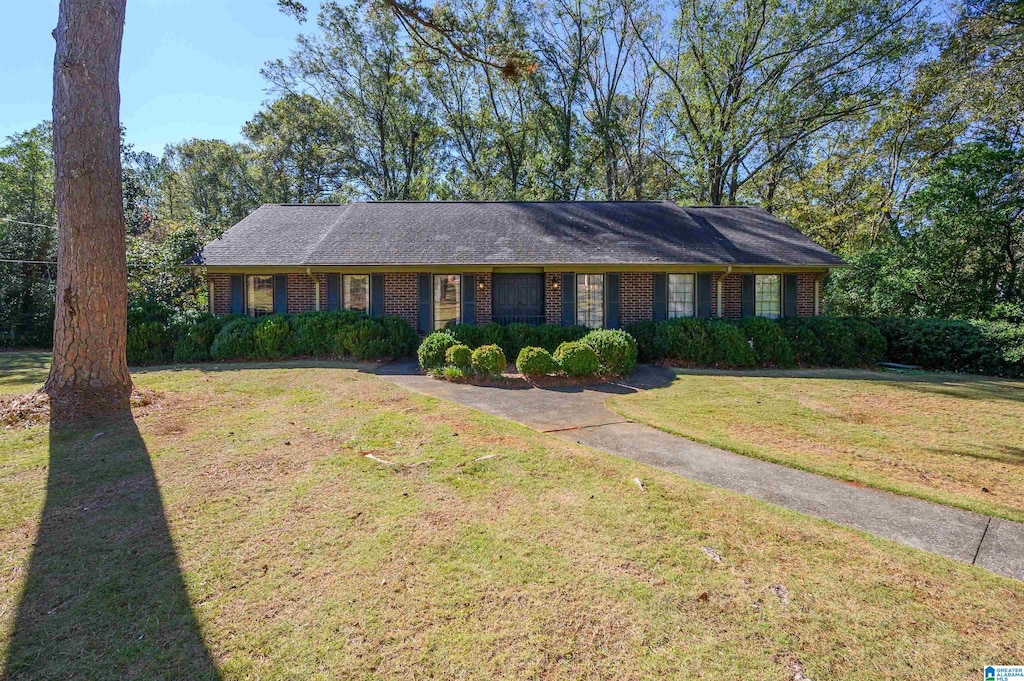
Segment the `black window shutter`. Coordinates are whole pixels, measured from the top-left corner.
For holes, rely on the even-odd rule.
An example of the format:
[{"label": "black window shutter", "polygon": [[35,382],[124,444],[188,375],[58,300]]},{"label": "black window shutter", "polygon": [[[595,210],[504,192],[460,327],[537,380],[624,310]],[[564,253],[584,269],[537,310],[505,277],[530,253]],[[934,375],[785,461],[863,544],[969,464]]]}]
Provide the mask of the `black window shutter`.
[{"label": "black window shutter", "polygon": [[326,296],[326,309],[329,311],[335,311],[340,309],[341,274],[328,274],[326,278],[327,289]]},{"label": "black window shutter", "polygon": [[232,314],[244,314],[245,309],[244,300],[244,275],[231,275],[231,284],[230,288],[231,300],[230,310]]},{"label": "black window shutter", "polygon": [[561,321],[563,327],[576,325],[576,306],[575,296],[576,292],[575,273],[563,273],[561,278],[562,300]]},{"label": "black window shutter", "polygon": [[371,291],[370,310],[371,316],[378,317],[384,316],[385,310],[385,274],[373,274],[371,277]]},{"label": "black window shutter", "polygon": [[476,277],[472,274],[461,274],[462,296],[462,317],[461,322],[465,324],[476,324]]},{"label": "black window shutter", "polygon": [[794,318],[798,316],[797,305],[798,274],[785,274],[783,279],[784,283],[783,290],[783,316],[788,318],[792,317]]},{"label": "black window shutter", "polygon": [[605,275],[606,292],[605,319],[605,327],[609,329],[617,329],[620,325],[620,276],[616,273],[610,273]]},{"label": "black window shutter", "polygon": [[750,274],[741,275],[741,317],[747,317],[755,315],[754,290],[754,275]]},{"label": "black window shutter", "polygon": [[704,318],[710,318],[712,315],[712,277],[711,273],[698,273],[697,278],[696,305],[697,316]]},{"label": "black window shutter", "polygon": [[287,314],[288,310],[287,305],[287,274],[274,275],[274,312],[277,314]]},{"label": "black window shutter", "polygon": [[428,333],[432,331],[431,308],[432,299],[431,274],[418,274],[418,309],[419,331],[423,333]]},{"label": "black window shutter", "polygon": [[653,317],[654,321],[663,321],[667,319],[668,315],[668,285],[667,274],[661,273],[653,274]]}]

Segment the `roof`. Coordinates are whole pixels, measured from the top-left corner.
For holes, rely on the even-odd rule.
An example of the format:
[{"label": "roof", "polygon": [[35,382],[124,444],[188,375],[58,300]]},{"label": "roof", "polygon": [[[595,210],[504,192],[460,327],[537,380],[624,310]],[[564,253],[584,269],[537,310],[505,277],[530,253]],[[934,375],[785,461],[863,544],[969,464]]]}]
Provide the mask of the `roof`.
[{"label": "roof", "polygon": [[188,264],[212,266],[501,265],[761,265],[842,266],[844,262],[778,218],[759,208],[741,206],[681,207],[666,201],[632,202],[377,202],[325,205],[268,204],[261,207],[203,248]]}]

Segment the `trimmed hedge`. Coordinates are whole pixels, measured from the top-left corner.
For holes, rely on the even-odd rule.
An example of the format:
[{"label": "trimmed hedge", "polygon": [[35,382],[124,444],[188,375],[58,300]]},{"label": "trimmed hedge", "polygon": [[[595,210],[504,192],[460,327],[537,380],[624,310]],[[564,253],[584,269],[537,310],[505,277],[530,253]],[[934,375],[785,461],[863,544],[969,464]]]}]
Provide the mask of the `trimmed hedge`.
[{"label": "trimmed hedge", "polygon": [[599,360],[601,371],[608,374],[627,375],[636,367],[638,352],[636,339],[623,330],[598,329],[589,332],[579,341],[594,350]]},{"label": "trimmed hedge", "polygon": [[890,361],[921,366],[928,370],[972,373],[1016,377],[1024,376],[1024,324],[1001,321],[967,321],[921,318],[879,318],[864,320],[876,328],[884,338],[888,346],[887,357]]},{"label": "trimmed hedge", "polygon": [[576,377],[586,376],[598,373],[600,369],[600,363],[596,352],[589,346],[577,341],[567,341],[559,345],[553,357],[560,368],[567,376]]},{"label": "trimmed hedge", "polygon": [[749,317],[743,319],[738,323],[740,328],[750,343],[754,354],[754,360],[759,366],[782,367],[791,367],[794,363],[794,356],[793,349],[779,325],[771,319],[760,317]]},{"label": "trimmed hedge", "polygon": [[387,316],[378,318],[350,312],[313,312],[294,315],[272,315],[257,319],[235,316],[219,317],[208,314],[173,314],[149,306],[129,311],[128,349],[127,358],[130,365],[217,360],[278,359],[300,356],[350,356],[362,359],[380,359],[407,356],[414,352],[418,338],[414,330],[402,318]]},{"label": "trimmed hedge", "polygon": [[543,348],[535,347],[526,347],[521,350],[516,361],[516,369],[525,376],[542,376],[555,374],[559,369],[558,365],[555,361],[550,352]]},{"label": "trimmed hedge", "polygon": [[474,348],[491,344],[500,346],[507,357],[516,357],[524,347],[540,347],[553,353],[562,342],[579,340],[591,330],[587,327],[577,326],[564,327],[553,324],[534,325],[519,323],[515,323],[504,326],[496,323],[483,325],[462,324],[450,326],[447,330],[460,342]]},{"label": "trimmed hedge", "polygon": [[481,346],[472,351],[471,358],[471,365],[473,370],[478,374],[484,376],[496,376],[501,374],[505,370],[507,363],[506,358],[502,350],[498,345],[491,344]]}]

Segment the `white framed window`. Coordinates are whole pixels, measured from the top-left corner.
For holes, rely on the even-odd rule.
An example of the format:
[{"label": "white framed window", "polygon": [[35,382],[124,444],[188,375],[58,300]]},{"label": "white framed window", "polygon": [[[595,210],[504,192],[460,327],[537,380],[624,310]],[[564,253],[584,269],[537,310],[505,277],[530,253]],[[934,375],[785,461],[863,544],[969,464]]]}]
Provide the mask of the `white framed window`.
[{"label": "white framed window", "polygon": [[436,331],[461,322],[461,276],[457,274],[433,275],[433,327]]},{"label": "white framed window", "polygon": [[578,325],[594,328],[601,328],[604,324],[605,300],[605,283],[603,274],[577,274],[576,279],[576,321]]},{"label": "white framed window", "polygon": [[274,314],[274,275],[246,275],[246,313],[252,317],[259,317]]},{"label": "white framed window", "polygon": [[754,283],[755,303],[755,315],[775,319],[781,316],[782,303],[781,296],[781,275],[773,274],[769,275],[755,275]]},{"label": "white framed window", "polygon": [[691,317],[695,315],[695,274],[690,273],[686,274],[668,274],[668,318],[681,317]]},{"label": "white framed window", "polygon": [[369,312],[369,275],[343,275],[343,309],[348,310],[365,313]]}]

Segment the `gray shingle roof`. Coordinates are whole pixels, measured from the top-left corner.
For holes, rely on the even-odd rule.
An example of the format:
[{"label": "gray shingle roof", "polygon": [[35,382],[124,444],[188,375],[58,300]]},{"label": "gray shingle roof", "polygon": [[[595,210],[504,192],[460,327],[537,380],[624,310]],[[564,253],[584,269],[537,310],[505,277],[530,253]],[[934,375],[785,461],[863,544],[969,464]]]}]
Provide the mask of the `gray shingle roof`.
[{"label": "gray shingle roof", "polygon": [[845,263],[767,211],[752,207],[680,207],[670,202],[381,202],[338,205],[264,205],[203,248],[189,263],[208,266],[427,265],[511,265],[611,264],[778,265],[837,266]]}]

